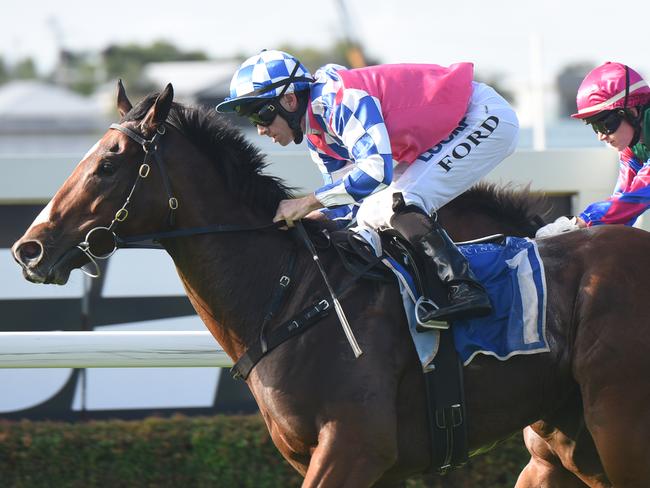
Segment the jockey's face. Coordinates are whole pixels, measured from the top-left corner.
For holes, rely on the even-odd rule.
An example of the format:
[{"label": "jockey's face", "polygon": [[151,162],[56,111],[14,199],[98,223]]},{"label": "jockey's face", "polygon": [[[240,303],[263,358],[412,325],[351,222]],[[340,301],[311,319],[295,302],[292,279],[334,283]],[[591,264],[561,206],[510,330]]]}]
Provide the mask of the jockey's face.
[{"label": "jockey's face", "polygon": [[634,127],[624,119],[617,130],[611,134],[603,134],[599,132],[597,134],[598,139],[607,143],[611,147],[619,151],[623,151],[631,142],[634,136]]},{"label": "jockey's face", "polygon": [[[259,135],[264,135],[272,138],[273,142],[280,144],[282,146],[286,146],[294,140],[293,132],[284,118],[280,115],[278,115],[269,126],[265,126],[257,125],[257,130]],[[284,109],[292,112],[297,110],[298,104],[296,96],[292,93],[290,94],[286,94],[280,99],[280,103]]]},{"label": "jockey's face", "polygon": [[280,144],[282,146],[286,146],[293,141],[293,132],[289,127],[287,121],[282,116],[278,115],[269,126],[265,126],[257,125],[257,130],[259,135],[265,135],[272,138],[273,142]]}]

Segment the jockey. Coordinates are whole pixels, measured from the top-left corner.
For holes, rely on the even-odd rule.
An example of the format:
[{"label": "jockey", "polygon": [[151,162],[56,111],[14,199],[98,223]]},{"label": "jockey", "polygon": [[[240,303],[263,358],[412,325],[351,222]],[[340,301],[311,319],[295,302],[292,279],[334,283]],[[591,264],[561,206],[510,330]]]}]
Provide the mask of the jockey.
[{"label": "jockey", "polygon": [[436,220],[436,211],[472,186],[514,151],[518,136],[518,119],[510,106],[492,87],[473,81],[473,64],[461,63],[446,67],[430,64],[382,65],[350,70],[331,63],[319,69],[313,77],[297,59],[287,53],[269,50],[253,56],[244,62],[232,78],[229,98],[217,106],[218,112],[234,112],[251,120],[260,135],[266,135],[282,146],[307,139],[310,155],[323,174],[325,184],[306,197],[281,201],[273,221],[285,221],[290,228],[301,217],[314,218],[323,214],[331,218],[356,215],[357,225],[374,229],[392,227],[401,233],[423,257],[429,275],[437,275],[448,288],[450,306],[433,311],[422,320],[449,320],[490,314],[491,306],[487,294],[470,269],[466,260]]},{"label": "jockey", "polygon": [[594,225],[613,224],[633,225],[639,215],[650,207],[650,152],[647,145],[650,141],[650,88],[640,74],[624,64],[608,62],[590,71],[580,85],[576,99],[578,111],[570,117],[584,120],[586,124],[590,124],[599,139],[618,151],[619,157],[619,170],[618,181],[611,197],[604,201],[590,204],[574,221],[563,217],[539,230],[537,238],[578,227],[590,227]]},{"label": "jockey", "polygon": [[608,224],[621,224],[632,225],[636,220],[650,205],[650,153],[647,144],[650,144],[650,88],[647,83],[636,71],[621,63],[607,62],[588,73],[579,88],[577,95],[577,112],[572,117],[582,119],[593,128],[599,139],[619,151],[619,174],[617,183],[612,196],[604,201],[591,204],[577,217],[577,225],[581,227]]}]

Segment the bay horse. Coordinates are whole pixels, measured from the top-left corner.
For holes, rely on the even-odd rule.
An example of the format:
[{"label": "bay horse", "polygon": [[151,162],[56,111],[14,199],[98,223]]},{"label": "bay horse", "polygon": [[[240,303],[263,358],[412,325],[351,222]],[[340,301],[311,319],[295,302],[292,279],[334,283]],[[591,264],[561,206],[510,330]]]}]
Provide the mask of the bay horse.
[{"label": "bay horse", "polygon": [[[124,237],[218,224],[237,231],[201,234],[190,237],[168,234],[160,241],[173,260],[192,305],[220,345],[235,362],[258,337],[278,282],[293,255],[295,264],[289,292],[267,327],[270,331],[328,293],[308,251],[297,245],[294,233],[269,226],[278,202],[291,194],[279,180],[262,172],[265,162],[259,152],[211,111],[174,104],[172,85],[132,106],[120,83],[116,102],[122,119],[95,144],[12,250],[28,281],[65,284],[72,270],[88,262],[89,231],[104,226]],[[517,487],[582,485],[552,483],[565,474],[585,486],[626,488],[650,486],[650,411],[647,406],[650,395],[650,339],[646,309],[650,299],[648,281],[650,234],[636,229],[614,226],[568,233],[538,241],[546,272],[548,353],[514,357],[505,362],[479,355],[464,369],[469,448],[474,454],[527,426],[527,442],[534,454]],[[364,354],[356,360],[332,313],[304,333],[281,344],[258,362],[246,380],[276,446],[289,463],[304,476],[303,487],[337,487],[399,486],[404,479],[427,470],[431,462],[422,371],[409,334],[397,285],[356,281],[341,301]],[[487,205],[465,210],[460,203],[442,208],[440,218],[457,240],[477,236],[468,229],[471,215],[480,215]],[[338,286],[350,278],[333,252],[322,251],[320,256],[331,282]],[[540,469],[541,463],[557,462],[557,469]],[[580,451],[585,438],[593,453]]]}]

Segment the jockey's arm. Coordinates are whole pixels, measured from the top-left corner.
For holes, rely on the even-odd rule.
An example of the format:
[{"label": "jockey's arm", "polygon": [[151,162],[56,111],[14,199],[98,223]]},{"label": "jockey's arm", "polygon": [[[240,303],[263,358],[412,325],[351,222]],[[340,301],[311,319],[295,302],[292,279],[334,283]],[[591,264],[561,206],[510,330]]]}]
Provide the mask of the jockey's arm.
[{"label": "jockey's arm", "polygon": [[392,180],[393,163],[389,138],[380,109],[374,99],[368,95],[360,96],[358,89],[348,96],[344,95],[341,103],[334,108],[330,127],[332,134],[338,141],[339,150],[344,148],[351,160],[335,159],[310,146],[312,157],[324,174],[326,184],[317,189],[314,193],[302,198],[281,201],[273,221],[287,221],[288,225],[319,208],[353,204],[386,187]]},{"label": "jockey's arm", "polygon": [[[362,90],[344,90],[341,100],[332,110],[329,126],[333,141],[330,147],[346,151],[352,165],[346,175],[338,179],[331,173],[332,179],[314,192],[326,208],[358,202],[389,185],[392,180],[393,161],[390,140],[378,102]],[[317,154],[322,157],[326,155]]]},{"label": "jockey's arm", "polygon": [[324,207],[315,194],[311,193],[304,197],[292,199],[282,200],[279,205],[276,211],[276,214],[273,219],[273,222],[285,221],[288,227],[293,227],[293,223],[315,210]]},{"label": "jockey's arm", "polygon": [[641,214],[650,207],[650,164],[643,165],[636,172],[632,166],[637,161],[621,161],[621,170],[616,188],[612,196],[606,200],[589,205],[580,215],[586,226],[610,224],[619,224],[632,225]]}]

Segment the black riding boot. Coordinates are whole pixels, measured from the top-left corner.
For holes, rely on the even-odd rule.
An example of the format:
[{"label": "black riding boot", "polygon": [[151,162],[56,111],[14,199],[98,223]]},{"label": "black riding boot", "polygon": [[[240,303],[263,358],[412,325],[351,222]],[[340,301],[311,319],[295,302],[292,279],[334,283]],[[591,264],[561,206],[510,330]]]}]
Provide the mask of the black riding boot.
[{"label": "black riding boot", "polygon": [[450,305],[446,307],[431,311],[420,317],[420,322],[435,321],[447,321],[488,315],[492,309],[488,295],[471,270],[466,259],[458,249],[438,222],[427,215],[419,208],[413,205],[405,206],[397,200],[395,207],[395,213],[391,220],[391,226],[403,235],[421,255],[425,264],[425,272],[430,276],[437,275],[448,290]]}]

